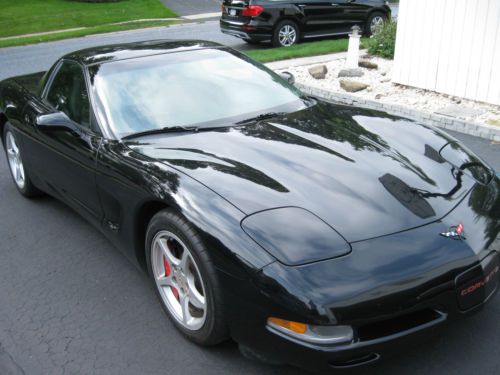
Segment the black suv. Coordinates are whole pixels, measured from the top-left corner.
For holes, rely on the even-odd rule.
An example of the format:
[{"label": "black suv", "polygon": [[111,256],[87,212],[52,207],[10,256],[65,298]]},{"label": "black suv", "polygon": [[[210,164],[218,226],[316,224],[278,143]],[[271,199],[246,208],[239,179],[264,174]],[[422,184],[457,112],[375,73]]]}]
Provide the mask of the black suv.
[{"label": "black suv", "polygon": [[347,34],[354,25],[359,25],[364,31],[366,35],[370,35],[386,21],[391,15],[391,11],[387,1],[381,0],[333,0],[327,1],[314,0],[224,0],[222,6],[222,16],[220,22],[221,32],[241,38],[250,44],[262,41],[270,41],[276,46],[290,46],[299,42],[303,39]]}]

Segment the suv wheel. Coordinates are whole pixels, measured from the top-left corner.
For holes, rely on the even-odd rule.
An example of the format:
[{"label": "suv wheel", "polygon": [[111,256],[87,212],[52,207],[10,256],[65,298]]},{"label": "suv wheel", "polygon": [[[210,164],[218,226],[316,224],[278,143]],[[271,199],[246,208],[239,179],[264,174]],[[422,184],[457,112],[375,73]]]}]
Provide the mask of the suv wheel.
[{"label": "suv wheel", "polygon": [[379,12],[373,12],[368,19],[366,27],[366,35],[369,36],[376,34],[383,28],[386,21],[386,17],[383,13]]},{"label": "suv wheel", "polygon": [[300,42],[300,31],[298,26],[294,21],[286,20],[279,23],[275,29],[273,35],[272,42],[273,46],[278,47],[287,47],[291,46]]}]

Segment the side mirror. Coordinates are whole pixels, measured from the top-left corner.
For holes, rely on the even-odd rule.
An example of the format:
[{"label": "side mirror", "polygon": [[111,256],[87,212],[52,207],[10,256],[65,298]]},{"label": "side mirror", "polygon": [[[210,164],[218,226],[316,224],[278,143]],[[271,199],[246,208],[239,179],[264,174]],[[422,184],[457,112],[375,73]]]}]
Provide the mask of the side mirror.
[{"label": "side mirror", "polygon": [[293,74],[289,72],[285,71],[286,72],[281,72],[279,75],[289,83],[289,84],[294,85],[295,83],[295,78]]},{"label": "side mirror", "polygon": [[74,122],[63,112],[55,112],[52,113],[40,115],[36,117],[36,126],[43,130],[43,129],[50,130],[64,130],[72,132],[78,133],[78,129]]},{"label": "side mirror", "polygon": [[10,103],[11,104],[7,104],[4,110],[5,114],[7,118],[13,117],[15,116],[17,111],[17,107],[14,104]]}]

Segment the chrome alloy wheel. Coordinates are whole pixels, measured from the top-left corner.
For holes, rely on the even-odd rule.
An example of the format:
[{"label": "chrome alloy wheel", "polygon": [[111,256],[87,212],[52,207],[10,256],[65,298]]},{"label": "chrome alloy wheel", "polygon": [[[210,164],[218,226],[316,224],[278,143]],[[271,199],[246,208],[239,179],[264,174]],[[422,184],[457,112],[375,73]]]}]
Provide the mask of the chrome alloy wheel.
[{"label": "chrome alloy wheel", "polygon": [[279,41],[281,45],[287,47],[292,45],[296,43],[297,37],[297,32],[293,26],[289,25],[285,25],[280,29],[279,34]]},{"label": "chrome alloy wheel", "polygon": [[9,130],[6,134],[6,147],[8,160],[10,169],[15,182],[19,189],[24,189],[25,185],[25,172],[23,164],[21,157],[19,148],[13,135]]},{"label": "chrome alloy wheel", "polygon": [[157,233],[152,242],[151,257],[153,274],[163,302],[173,317],[186,329],[195,331],[200,329],[205,322],[207,311],[207,301],[204,283],[197,265],[191,253],[185,244],[175,235],[168,231],[162,231]]},{"label": "chrome alloy wheel", "polygon": [[380,32],[384,25],[385,20],[384,19],[382,16],[376,15],[372,20],[370,26],[370,30],[372,35],[377,33]]}]

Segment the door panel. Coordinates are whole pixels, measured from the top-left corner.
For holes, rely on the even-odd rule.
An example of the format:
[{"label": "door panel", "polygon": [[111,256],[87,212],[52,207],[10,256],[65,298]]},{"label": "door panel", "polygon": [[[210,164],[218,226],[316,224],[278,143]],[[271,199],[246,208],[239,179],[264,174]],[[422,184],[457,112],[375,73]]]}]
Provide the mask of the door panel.
[{"label": "door panel", "polygon": [[89,215],[100,222],[101,210],[100,204],[97,194],[95,179],[95,162],[100,144],[101,138],[85,131],[77,132],[59,130],[46,130],[40,131],[39,138],[41,142],[41,161],[45,166],[45,178],[52,190],[56,190],[60,196],[76,209]]},{"label": "door panel", "polygon": [[91,129],[90,123],[92,118],[85,77],[83,69],[77,62],[63,61],[54,74],[44,100],[47,106],[53,110],[63,112],[73,124],[73,129],[67,129],[59,127],[44,126],[43,128],[36,126],[32,108],[31,120],[34,132],[30,147],[36,157],[32,159],[32,163],[44,185],[51,192],[56,194],[88,219],[100,223],[102,216],[102,211],[97,192],[95,177],[95,167],[98,151],[102,140],[101,136]]},{"label": "door panel", "polygon": [[301,9],[305,17],[305,37],[310,36],[324,35],[342,33],[348,33],[354,25],[364,26],[369,13],[372,8],[372,4],[366,0],[342,0],[320,1],[309,1],[305,0],[301,2],[297,2],[297,6]]},{"label": "door panel", "polygon": [[334,32],[340,19],[340,16],[342,11],[340,7],[332,1],[307,1],[299,2],[296,4],[301,10],[304,15],[304,31],[308,34],[318,34]]},{"label": "door panel", "polygon": [[372,4],[365,0],[334,0],[342,10],[341,19],[342,17],[342,28],[349,31],[354,25],[358,25],[362,28],[366,22],[369,13],[372,8]]}]

